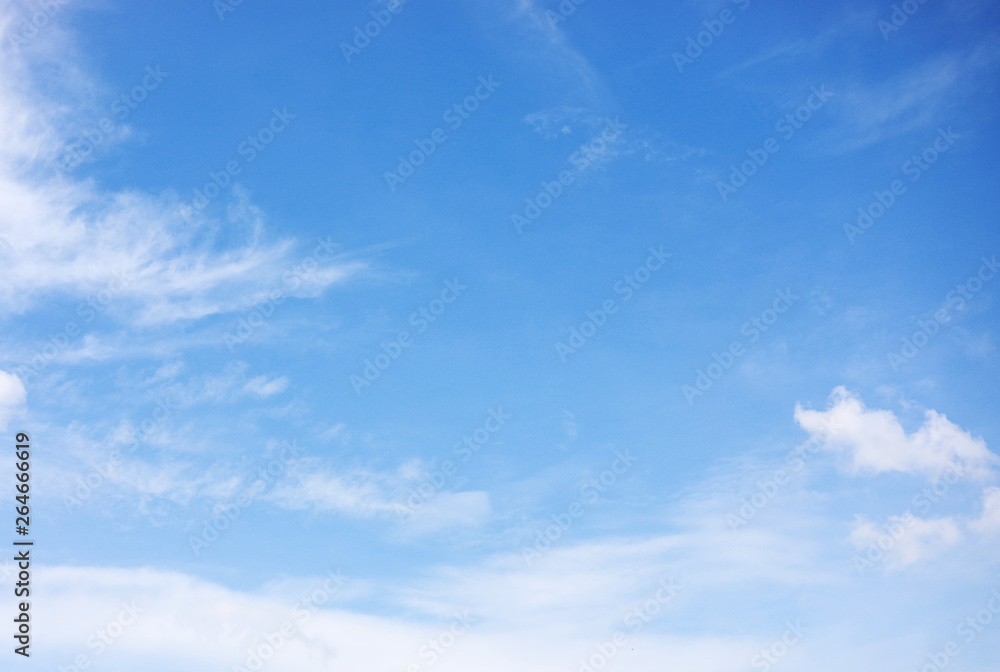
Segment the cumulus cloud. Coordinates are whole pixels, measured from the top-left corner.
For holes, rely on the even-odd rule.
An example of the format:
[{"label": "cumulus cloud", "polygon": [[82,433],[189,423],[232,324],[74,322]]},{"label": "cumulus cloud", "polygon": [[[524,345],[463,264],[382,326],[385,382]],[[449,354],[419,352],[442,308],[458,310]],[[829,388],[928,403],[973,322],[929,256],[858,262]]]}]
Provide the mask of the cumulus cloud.
[{"label": "cumulus cloud", "polygon": [[16,375],[0,370],[0,430],[5,430],[11,418],[26,401],[26,392],[23,383]]},{"label": "cumulus cloud", "polygon": [[915,432],[908,434],[892,411],[867,409],[857,397],[842,387],[836,387],[831,395],[829,408],[825,411],[807,410],[797,404],[794,416],[799,425],[820,442],[824,449],[846,456],[851,460],[850,469],[853,474],[871,475],[894,471],[925,475],[935,480],[949,469],[969,477],[986,477],[998,464],[998,457],[988,449],[984,441],[950,422],[946,416],[933,410],[926,410],[924,424]]},{"label": "cumulus cloud", "polygon": [[995,535],[1000,534],[1000,488],[993,487],[985,490],[983,498],[983,510],[981,516],[969,524],[969,528],[975,532],[984,535]]}]

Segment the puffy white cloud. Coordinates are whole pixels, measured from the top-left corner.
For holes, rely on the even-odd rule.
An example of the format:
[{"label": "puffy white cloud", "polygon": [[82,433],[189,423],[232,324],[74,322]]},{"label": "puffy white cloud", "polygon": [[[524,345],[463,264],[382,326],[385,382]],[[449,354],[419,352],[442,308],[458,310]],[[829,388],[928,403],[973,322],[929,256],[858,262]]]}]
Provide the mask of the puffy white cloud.
[{"label": "puffy white cloud", "polygon": [[7,425],[11,418],[26,401],[26,392],[23,384],[19,377],[13,374],[0,370],[0,430],[6,429]]},{"label": "puffy white cloud", "polygon": [[983,510],[981,516],[969,524],[969,528],[980,534],[987,535],[993,535],[1000,534],[1000,488],[993,487],[985,490],[983,498]]},{"label": "puffy white cloud", "polygon": [[797,404],[794,416],[797,422],[828,450],[846,455],[851,459],[851,473],[868,475],[896,471],[926,475],[935,480],[949,468],[968,477],[983,477],[989,474],[999,462],[997,456],[989,450],[982,438],[976,438],[948,420],[946,416],[933,410],[926,410],[923,427],[909,435],[891,411],[869,409],[856,397],[843,387],[836,387],[830,396],[830,408],[825,411],[807,410]]}]

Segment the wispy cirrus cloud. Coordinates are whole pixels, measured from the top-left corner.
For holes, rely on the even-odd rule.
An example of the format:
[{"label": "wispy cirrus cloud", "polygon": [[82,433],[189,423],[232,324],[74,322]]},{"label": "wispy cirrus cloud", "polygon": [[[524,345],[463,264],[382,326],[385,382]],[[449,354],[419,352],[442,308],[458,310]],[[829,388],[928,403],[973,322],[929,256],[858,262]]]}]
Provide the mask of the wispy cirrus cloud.
[{"label": "wispy cirrus cloud", "polygon": [[[294,262],[295,241],[290,238],[265,242],[263,213],[249,202],[249,194],[236,189],[225,227],[246,230],[247,243],[228,246],[218,244],[221,223],[204,216],[193,222],[177,196],[171,193],[153,194],[132,189],[110,190],[81,175],[58,175],[51,163],[74,137],[75,122],[66,112],[78,107],[99,84],[74,64],[68,33],[52,25],[45,31],[61,37],[61,48],[43,48],[51,42],[40,36],[27,49],[0,49],[0,213],[0,263],[6,271],[0,278],[0,311],[16,315],[33,309],[50,296],[85,298],[103,290],[115,276],[126,279],[116,296],[115,311],[127,322],[150,327],[244,309],[252,297],[281,286],[281,276]],[[364,262],[334,260],[313,277],[313,295],[364,270]],[[25,8],[6,2],[0,9],[0,22],[10,29]],[[47,82],[73,83],[41,90],[35,85],[39,68],[51,74]]]}]

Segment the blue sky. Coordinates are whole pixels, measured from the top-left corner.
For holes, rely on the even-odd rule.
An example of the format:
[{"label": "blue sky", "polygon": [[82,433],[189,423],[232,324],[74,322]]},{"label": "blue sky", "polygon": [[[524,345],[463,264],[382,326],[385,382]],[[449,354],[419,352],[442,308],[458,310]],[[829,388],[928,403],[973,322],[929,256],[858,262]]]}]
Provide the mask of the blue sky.
[{"label": "blue sky", "polygon": [[[33,658],[2,654],[26,669],[185,670],[648,670],[654,665],[692,672],[723,670],[993,670],[1000,647],[1000,523],[997,316],[997,70],[1000,60],[997,7],[985,1],[812,3],[475,0],[471,2],[125,3],[0,1],[0,427],[32,435],[37,591]],[[0,580],[14,583],[9,559]]]}]

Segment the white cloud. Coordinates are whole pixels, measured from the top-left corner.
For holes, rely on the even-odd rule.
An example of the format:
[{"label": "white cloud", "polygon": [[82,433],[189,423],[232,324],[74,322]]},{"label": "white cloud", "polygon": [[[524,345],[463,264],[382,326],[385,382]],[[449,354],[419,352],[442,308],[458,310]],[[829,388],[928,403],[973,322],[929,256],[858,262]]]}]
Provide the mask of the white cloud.
[{"label": "white cloud", "polygon": [[282,376],[269,379],[267,376],[262,375],[252,379],[243,387],[243,391],[262,398],[266,398],[282,392],[288,387],[289,381],[286,377]]},{"label": "white cloud", "polygon": [[933,410],[926,410],[923,427],[908,435],[892,411],[867,409],[859,399],[842,387],[838,387],[831,393],[830,406],[826,411],[806,410],[797,404],[794,416],[799,425],[822,443],[823,448],[850,457],[852,474],[876,474],[895,471],[925,475],[935,480],[949,468],[969,477],[983,477],[990,474],[999,461],[981,438],[976,438],[949,421],[946,416]]},{"label": "white cloud", "polygon": [[587,129],[592,129],[594,125],[594,116],[590,111],[583,108],[576,108],[564,105],[528,114],[522,119],[546,139],[554,139],[564,135],[568,135],[573,132],[574,128],[582,119]]},{"label": "white cloud", "polygon": [[950,517],[935,519],[923,519],[907,514],[903,516],[890,516],[887,524],[879,526],[863,517],[859,517],[855,522],[850,537],[852,542],[859,551],[866,551],[874,547],[879,549],[885,553],[886,568],[891,570],[905,567],[936,556],[943,550],[958,543],[962,537],[958,524]]},{"label": "white cloud", "polygon": [[426,471],[417,459],[404,463],[394,472],[361,469],[337,470],[323,466],[315,459],[301,459],[290,463],[284,479],[277,484],[268,499],[277,505],[290,510],[311,510],[361,518],[391,518],[406,524],[400,530],[403,536],[428,533],[451,527],[479,525],[488,520],[492,512],[488,494],[480,491],[449,492],[435,488],[421,495],[416,494],[424,486],[432,486]]},{"label": "white cloud", "polygon": [[[545,60],[546,70],[564,73],[580,82],[584,92],[591,100],[605,102],[611,98],[608,88],[600,75],[583,55],[571,46],[570,42],[562,28],[567,20],[572,20],[572,14],[561,20],[552,18],[558,16],[553,10],[543,6],[535,0],[517,0],[517,2],[502,5],[513,9],[512,14],[527,27],[524,44],[529,44],[531,38],[535,38],[540,60]],[[581,11],[574,2],[563,2],[562,6],[572,8],[576,11]]]},{"label": "white cloud", "polygon": [[18,376],[0,370],[0,430],[5,430],[9,421],[13,416],[24,404],[26,400],[26,391],[22,382]]},{"label": "white cloud", "polygon": [[[36,568],[39,581],[47,586],[46,616],[34,626],[38,639],[48,644],[36,654],[46,667],[71,664],[80,653],[112,672],[141,669],[157,672],[181,669],[197,672],[247,667],[248,649],[259,650],[270,634],[275,647],[264,664],[266,670],[308,672],[332,669],[362,669],[374,672],[398,672],[414,665],[428,669],[427,642],[438,638],[456,623],[453,612],[404,618],[368,615],[345,607],[344,598],[351,593],[353,577],[345,575],[342,589],[322,575],[295,582],[306,587],[282,596],[235,590],[184,574],[152,569],[41,567]],[[433,669],[448,672],[473,669],[482,672],[516,669],[531,672],[578,668],[577,658],[596,652],[595,645],[609,638],[611,633],[574,634],[567,629],[562,613],[547,608],[536,614],[525,613],[527,625],[496,627],[488,616],[495,604],[467,605],[469,627],[450,639],[433,662]],[[669,659],[677,672],[723,672],[746,664],[746,654],[755,643],[751,637],[660,635],[632,643],[614,654],[615,669],[629,672],[650,669],[655,662]],[[122,613],[125,604],[137,612],[100,656],[84,642]],[[584,571],[568,582],[588,593]],[[293,627],[291,638],[272,636],[284,623]],[[309,600],[316,593],[325,603],[320,607]]]},{"label": "white cloud", "polygon": [[969,524],[969,528],[975,532],[984,535],[993,535],[1000,534],[1000,488],[993,487],[985,490],[983,497],[983,510],[981,516]]},{"label": "white cloud", "polygon": [[481,491],[465,491],[456,493],[444,492],[436,494],[432,499],[416,509],[406,520],[406,526],[403,531],[404,535],[411,533],[421,534],[452,527],[464,527],[480,525],[488,520],[493,513],[488,493]]},{"label": "white cloud", "polygon": [[[243,309],[264,292],[282,288],[282,274],[294,266],[294,241],[257,242],[264,223],[259,209],[249,204],[247,192],[236,189],[226,229],[242,228],[251,233],[248,243],[220,250],[215,236],[223,227],[206,217],[187,218],[179,198],[170,194],[152,195],[130,190],[111,192],[77,175],[59,176],[52,166],[67,144],[75,139],[72,121],[66,111],[79,107],[82,96],[100,86],[73,64],[71,42],[58,49],[40,49],[44,41],[41,35],[27,50],[0,49],[0,178],[0,267],[0,311],[26,312],[52,293],[90,299],[110,290],[112,310],[141,325],[162,324]],[[332,259],[306,283],[311,296],[363,269],[364,263]],[[32,14],[8,4],[0,8],[0,25]],[[43,95],[32,86],[34,70],[45,68],[50,93]],[[46,34],[58,34],[54,27],[46,27]]]},{"label": "white cloud", "polygon": [[994,43],[990,40],[961,50],[932,56],[880,82],[868,84],[852,81],[843,85],[844,90],[838,94],[846,128],[831,131],[829,137],[836,143],[834,152],[853,151],[875,143],[924,129],[929,130],[945,122],[956,100],[969,99],[981,90],[983,79],[992,79],[998,60],[998,53]]},{"label": "white cloud", "polygon": [[323,467],[314,459],[302,459],[291,462],[286,471],[285,478],[277,484],[268,498],[277,505],[292,510],[308,509],[326,512],[335,512],[356,517],[386,517],[404,512],[405,507],[401,501],[401,486],[408,480],[402,472],[394,474],[357,469],[339,473]]}]

